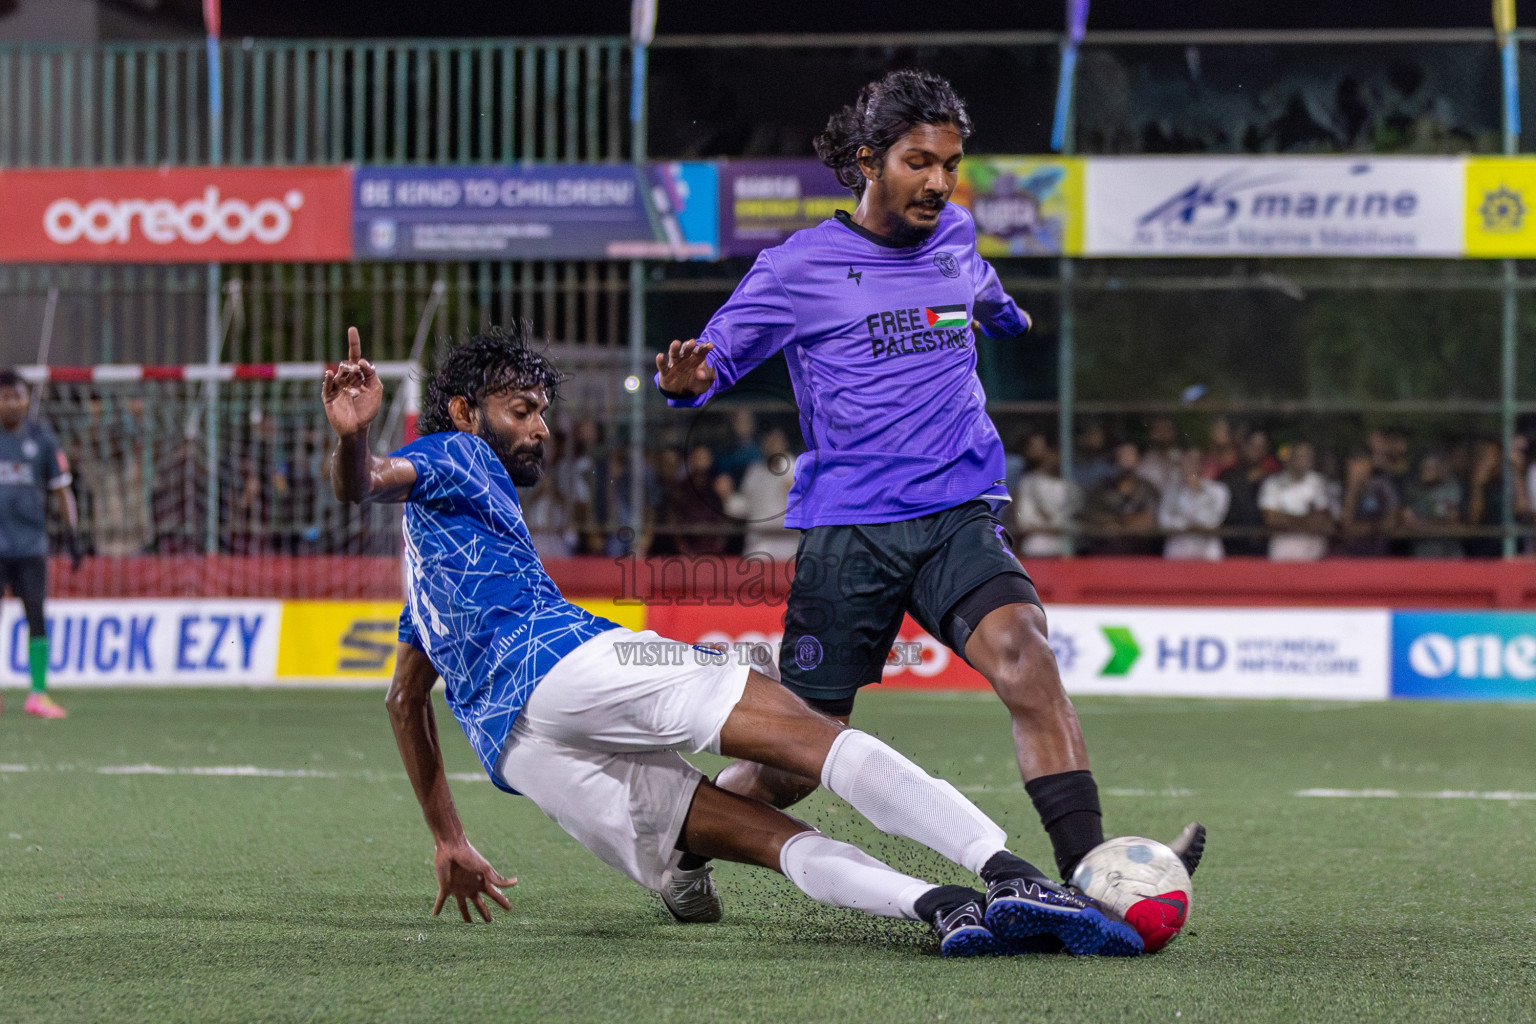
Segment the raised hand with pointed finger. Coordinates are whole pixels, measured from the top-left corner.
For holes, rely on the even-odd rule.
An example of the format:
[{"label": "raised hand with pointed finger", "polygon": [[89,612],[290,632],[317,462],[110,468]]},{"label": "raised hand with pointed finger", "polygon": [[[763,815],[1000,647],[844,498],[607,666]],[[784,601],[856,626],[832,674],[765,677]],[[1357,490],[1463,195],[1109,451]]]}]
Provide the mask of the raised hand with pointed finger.
[{"label": "raised hand with pointed finger", "polygon": [[348,329],[348,356],[336,368],[325,372],[322,385],[322,399],[328,420],[339,438],[349,438],[365,432],[382,406],[383,385],[371,363],[362,357],[359,333],[354,326]]}]

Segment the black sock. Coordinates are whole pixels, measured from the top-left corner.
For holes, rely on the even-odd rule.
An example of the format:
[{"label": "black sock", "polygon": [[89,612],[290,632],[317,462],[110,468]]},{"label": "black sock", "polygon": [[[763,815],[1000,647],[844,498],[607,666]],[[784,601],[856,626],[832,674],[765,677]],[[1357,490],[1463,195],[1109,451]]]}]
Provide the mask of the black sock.
[{"label": "black sock", "polygon": [[1007,851],[1000,851],[992,856],[981,869],[980,875],[989,884],[1001,880],[1020,878],[1049,881],[1046,875],[1030,863]]},{"label": "black sock", "polygon": [[931,922],[936,914],[949,912],[972,901],[985,901],[985,895],[978,891],[964,886],[954,885],[939,885],[918,897],[914,904],[916,912],[922,920]]},{"label": "black sock", "polygon": [[704,857],[691,853],[685,852],[679,860],[677,868],[683,871],[690,871],[695,870],[709,863],[711,858]]},{"label": "black sock", "polygon": [[1101,810],[1096,784],[1089,770],[1077,770],[1039,777],[1025,783],[1025,787],[1052,842],[1057,865],[1063,879],[1070,878],[1071,872],[1086,853],[1104,841]]}]

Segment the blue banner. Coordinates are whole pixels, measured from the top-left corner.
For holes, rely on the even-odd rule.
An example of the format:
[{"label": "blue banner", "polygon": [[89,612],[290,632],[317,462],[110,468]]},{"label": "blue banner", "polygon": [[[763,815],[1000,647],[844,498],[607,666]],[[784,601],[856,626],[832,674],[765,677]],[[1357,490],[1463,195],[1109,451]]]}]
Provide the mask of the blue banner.
[{"label": "blue banner", "polygon": [[651,163],[640,173],[631,165],[569,165],[422,167],[361,167],[356,170],[353,221],[354,252],[358,260],[387,261],[410,260],[637,259],[708,260],[718,256],[718,175],[712,163]]},{"label": "blue banner", "polygon": [[1392,697],[1404,698],[1513,701],[1536,700],[1536,612],[1478,612],[1411,611],[1392,614]]}]

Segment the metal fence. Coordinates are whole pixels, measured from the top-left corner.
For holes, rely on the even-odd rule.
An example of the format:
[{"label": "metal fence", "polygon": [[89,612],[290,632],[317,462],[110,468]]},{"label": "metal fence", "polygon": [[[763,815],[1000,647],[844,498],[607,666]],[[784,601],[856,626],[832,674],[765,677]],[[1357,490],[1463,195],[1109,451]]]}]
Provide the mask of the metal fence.
[{"label": "metal fence", "polygon": [[[1065,441],[1090,418],[1134,436],[1152,415],[1173,414],[1192,440],[1218,415],[1287,430],[1304,427],[1343,447],[1378,424],[1408,425],[1425,438],[1511,433],[1536,413],[1536,337],[1522,327],[1535,280],[1521,264],[1417,261],[998,260],[1003,281],[1036,313],[1036,336],[1024,346],[981,344],[981,370],[1006,441],[1044,426]],[[225,112],[217,144],[209,132],[206,53],[197,43],[112,44],[90,49],[0,44],[0,166],[112,166],[207,162],[215,152],[230,163],[623,161],[637,151],[629,127],[631,54],[626,40],[609,39],[317,42],[227,39],[223,45]],[[606,348],[642,337],[647,346],[695,332],[742,275],[744,264],[649,264],[638,277],[625,263],[599,262],[224,266],[216,278],[191,267],[0,267],[0,360],[30,363],[51,302],[56,321],[51,361],[177,363],[207,358],[208,288],[217,286],[226,328],[220,357],[232,363],[316,359],[332,352],[346,324],[358,323],[381,358],[405,359],[429,309],[433,335],[527,315],[544,335]],[[1069,149],[1082,153],[1513,152],[1533,133],[1505,131],[1498,45],[1491,30],[1445,32],[1089,33],[1081,53]],[[650,54],[649,119],[637,149],[668,157],[805,156],[830,107],[885,70],[919,63],[947,75],[973,102],[976,153],[1046,150],[1061,39],[1049,33],[894,33],[874,36],[661,37]],[[1382,369],[1399,343],[1403,358],[1435,371],[1414,380]],[[1523,127],[1536,117],[1536,73],[1518,79]],[[676,430],[654,406],[647,430],[655,442],[675,440]],[[1521,69],[1536,58],[1536,35],[1519,36]],[[1340,362],[1341,336],[1372,357]],[[1191,404],[1184,387],[1198,383],[1206,396]]]},{"label": "metal fence", "polygon": [[220,47],[225,95],[219,146],[214,147],[209,118],[207,53],[200,42],[112,44],[93,49],[0,44],[0,166],[145,166],[223,162],[259,165],[354,162],[409,164],[538,161],[597,162],[627,159],[628,46],[621,39],[595,38],[570,40],[313,42],[266,40],[227,41]]}]

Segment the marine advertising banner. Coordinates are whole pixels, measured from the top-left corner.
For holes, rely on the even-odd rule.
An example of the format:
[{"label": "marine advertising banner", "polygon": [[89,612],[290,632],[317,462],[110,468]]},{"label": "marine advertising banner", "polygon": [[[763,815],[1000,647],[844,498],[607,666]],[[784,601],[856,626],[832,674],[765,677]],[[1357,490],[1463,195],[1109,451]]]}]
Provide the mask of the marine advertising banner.
[{"label": "marine advertising banner", "polygon": [[1388,696],[1387,644],[1389,612],[1377,609],[1173,608],[1053,605],[1050,610],[1050,642],[1068,693],[1192,697],[1381,700]]},{"label": "marine advertising banner", "polygon": [[994,156],[967,156],[963,162],[953,200],[971,211],[976,226],[978,252],[985,257],[1073,255],[1081,253],[1083,162],[1077,159]]},{"label": "marine advertising banner", "polygon": [[1536,700],[1536,611],[1399,611],[1392,616],[1392,696],[1402,698],[1457,700],[1523,701]]},{"label": "marine advertising banner", "polygon": [[[47,630],[51,642],[49,684],[123,685],[242,684],[269,682],[275,677],[283,603],[273,600],[156,600],[54,599],[46,603]],[[7,601],[0,605],[0,684],[20,686],[28,682],[28,627],[19,602]]]},{"label": "marine advertising banner", "polygon": [[581,165],[360,167],[356,170],[353,227],[355,259],[367,261],[420,260],[623,259],[714,259],[718,253],[717,171],[714,164],[659,162],[638,171],[631,165]]},{"label": "marine advertising banner", "polygon": [[857,204],[851,192],[839,183],[831,170],[816,159],[780,159],[772,160],[733,160],[720,163],[721,231],[721,256],[751,256],[764,249],[779,245],[796,231],[816,226],[840,209],[851,212]]},{"label": "marine advertising banner", "polygon": [[145,169],[0,170],[0,262],[95,262],[163,263],[345,260],[351,258],[351,169],[346,167],[237,168],[223,167],[165,167]]},{"label": "marine advertising banner", "polygon": [[1366,256],[1457,257],[1463,254],[1466,164],[1460,157],[1393,158],[1305,157],[1200,158],[1151,157],[1145,158],[1096,158],[1086,163],[1084,256]]}]

